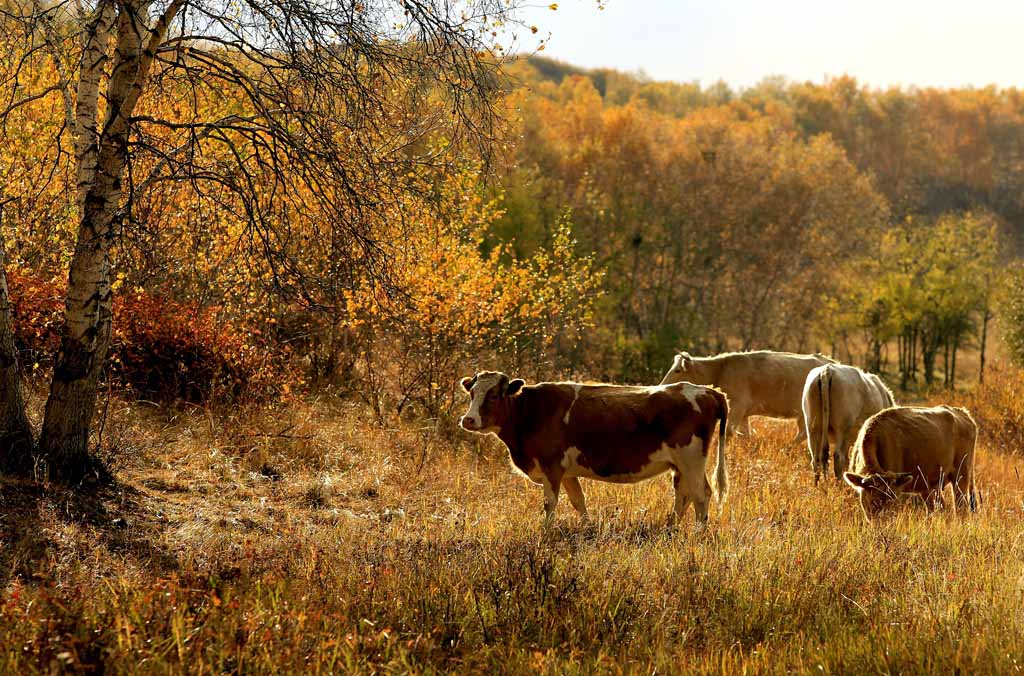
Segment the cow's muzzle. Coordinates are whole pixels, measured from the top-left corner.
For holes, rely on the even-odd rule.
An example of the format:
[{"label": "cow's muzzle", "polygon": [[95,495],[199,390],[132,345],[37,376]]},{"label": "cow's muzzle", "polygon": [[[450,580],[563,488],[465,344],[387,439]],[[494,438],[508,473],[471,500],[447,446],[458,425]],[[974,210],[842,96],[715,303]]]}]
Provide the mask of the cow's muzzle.
[{"label": "cow's muzzle", "polygon": [[470,431],[479,431],[481,426],[480,427],[480,422],[473,418],[463,416],[460,420],[460,424],[465,430]]}]

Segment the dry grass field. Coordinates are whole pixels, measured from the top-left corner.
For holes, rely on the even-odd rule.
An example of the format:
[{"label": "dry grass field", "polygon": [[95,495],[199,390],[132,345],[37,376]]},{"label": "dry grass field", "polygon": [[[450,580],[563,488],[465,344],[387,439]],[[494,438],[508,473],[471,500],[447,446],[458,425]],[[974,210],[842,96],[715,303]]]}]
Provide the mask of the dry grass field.
[{"label": "dry grass field", "polygon": [[981,390],[953,397],[973,410],[984,430],[978,465],[981,510],[964,518],[907,504],[881,524],[866,527],[851,490],[834,484],[814,488],[805,448],[783,448],[792,426],[762,420],[756,440],[730,443],[731,495],[722,514],[713,513],[708,534],[694,535],[691,514],[681,529],[665,528],[672,501],[668,475],[631,487],[584,482],[594,521],[582,525],[564,498],[553,530],[541,532],[541,490],[512,472],[500,442],[411,424],[381,430],[359,407],[313,400],[266,412],[167,414],[141,404],[111,403],[102,443],[116,452],[118,483],[85,495],[9,482],[0,484],[0,672],[305,673],[779,673],[1009,673],[1024,665],[1024,483],[1020,474],[1021,396],[1014,373]]}]

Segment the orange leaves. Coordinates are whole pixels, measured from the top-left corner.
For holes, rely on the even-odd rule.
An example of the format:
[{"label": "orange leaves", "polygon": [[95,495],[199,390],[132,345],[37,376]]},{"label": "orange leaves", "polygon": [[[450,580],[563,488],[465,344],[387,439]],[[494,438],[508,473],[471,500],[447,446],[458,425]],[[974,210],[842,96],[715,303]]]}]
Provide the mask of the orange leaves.
[{"label": "orange leaves", "polygon": [[350,330],[358,327],[371,331],[375,351],[391,356],[397,371],[392,380],[405,391],[401,398],[422,402],[433,413],[452,404],[454,378],[471,365],[502,363],[512,366],[545,361],[555,336],[580,329],[590,319],[601,276],[592,274],[592,261],[577,256],[567,221],[559,223],[547,248],[521,259],[511,244],[491,244],[488,240],[497,220],[504,215],[500,198],[488,196],[479,182],[479,174],[474,168],[464,168],[444,178],[435,188],[441,200],[440,210],[409,203],[404,217],[415,225],[397,247],[393,275],[398,291],[396,299],[382,299],[374,288],[358,288],[345,296],[345,324]]},{"label": "orange leaves", "polygon": [[[150,398],[201,403],[215,393],[219,397],[261,397],[278,392],[289,375],[284,361],[287,351],[279,346],[272,348],[259,337],[259,328],[247,333],[229,322],[219,321],[213,309],[200,311],[183,304],[139,291],[115,297],[112,335],[107,376]],[[48,363],[57,350],[63,318],[63,284],[20,270],[11,270],[8,276],[13,307],[16,345],[23,364]]]}]

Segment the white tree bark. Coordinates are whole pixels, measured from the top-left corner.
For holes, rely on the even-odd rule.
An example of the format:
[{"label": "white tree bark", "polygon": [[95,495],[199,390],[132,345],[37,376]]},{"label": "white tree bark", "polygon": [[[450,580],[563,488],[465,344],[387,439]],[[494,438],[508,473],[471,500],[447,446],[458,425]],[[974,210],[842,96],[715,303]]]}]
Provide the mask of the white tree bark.
[{"label": "white tree bark", "polygon": [[[50,475],[77,478],[88,472],[92,464],[88,451],[89,433],[96,406],[97,387],[110,343],[112,309],[109,254],[117,225],[115,219],[122,200],[122,183],[128,159],[129,124],[157,49],[182,2],[175,1],[156,22],[149,21],[150,2],[136,0],[113,5],[112,0],[101,0],[85,34],[83,71],[80,77],[76,114],[76,142],[81,220],[70,268],[60,352],[57,357],[38,448]],[[111,22],[116,33],[106,92],[106,111],[102,128],[97,130],[99,88],[110,53]]]}]

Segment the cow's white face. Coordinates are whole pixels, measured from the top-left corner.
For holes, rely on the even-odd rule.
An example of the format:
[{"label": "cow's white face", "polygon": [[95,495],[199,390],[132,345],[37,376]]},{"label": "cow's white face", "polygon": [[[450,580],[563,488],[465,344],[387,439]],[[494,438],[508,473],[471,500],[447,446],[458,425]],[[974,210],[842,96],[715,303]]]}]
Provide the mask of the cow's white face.
[{"label": "cow's white face", "polygon": [[847,483],[857,491],[861,508],[867,521],[869,522],[887,507],[893,503],[898,493],[906,491],[914,482],[916,476],[912,473],[877,473],[862,475],[850,472],[845,472],[843,477]]},{"label": "cow's white face", "polygon": [[672,366],[666,374],[660,384],[665,385],[672,384],[687,380],[687,373],[692,369],[693,363],[692,357],[687,352],[683,352],[676,355]]},{"label": "cow's white face", "polygon": [[470,408],[460,420],[460,425],[468,431],[481,434],[492,433],[499,433],[505,420],[508,400],[519,392],[524,383],[521,379],[509,380],[507,375],[497,372],[481,372],[475,376],[464,378],[461,382],[462,387],[470,396]]}]

